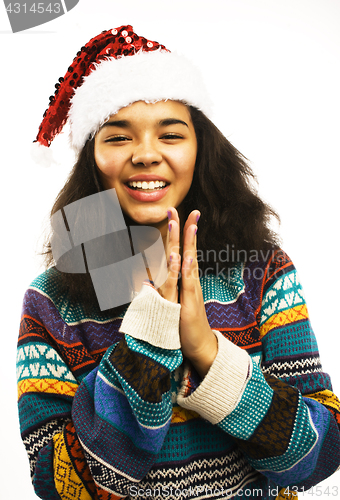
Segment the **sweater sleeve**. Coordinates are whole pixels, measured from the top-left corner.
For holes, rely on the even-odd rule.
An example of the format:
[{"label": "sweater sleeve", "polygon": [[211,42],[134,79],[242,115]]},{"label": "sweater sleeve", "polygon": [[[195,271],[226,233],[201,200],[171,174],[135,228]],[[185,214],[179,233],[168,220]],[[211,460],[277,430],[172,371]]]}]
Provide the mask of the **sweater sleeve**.
[{"label": "sweater sleeve", "polygon": [[340,402],[333,393],[329,376],[322,371],[315,337],[311,327],[301,286],[293,264],[283,252],[278,252],[268,264],[262,289],[262,303],[259,313],[259,324],[263,350],[261,363],[256,362],[246,351],[235,345],[219,332],[215,332],[218,339],[218,354],[206,377],[194,391],[184,380],[177,402],[185,408],[197,411],[201,416],[230,434],[236,441],[253,467],[265,475],[277,485],[283,487],[289,486],[298,489],[308,489],[336,471],[340,463]]},{"label": "sweater sleeve", "polygon": [[27,314],[20,334],[17,363],[19,395],[19,412],[22,436],[30,459],[32,479],[36,494],[43,499],[89,499],[114,500],[128,495],[130,486],[139,482],[151,468],[162,445],[170,424],[172,409],[170,390],[170,372],[182,363],[178,329],[180,305],[165,301],[151,286],[145,285],[140,293],[131,304],[121,327],[123,338],[108,349],[97,367],[92,368],[82,380],[76,379],[53,341],[53,337],[39,319],[39,311],[27,323]]},{"label": "sweater sleeve", "polygon": [[[25,295],[19,335],[17,357],[18,407],[21,436],[29,458],[32,483],[38,497],[48,500],[59,500],[73,497],[85,500],[98,498],[93,481],[71,419],[72,402],[79,386],[79,382],[66,362],[60,347],[68,348],[67,343],[56,342],[52,331],[44,322],[44,313],[41,299],[46,298],[30,288]],[[84,355],[81,361],[91,367],[91,360]],[[48,298],[49,312],[57,310]]]}]

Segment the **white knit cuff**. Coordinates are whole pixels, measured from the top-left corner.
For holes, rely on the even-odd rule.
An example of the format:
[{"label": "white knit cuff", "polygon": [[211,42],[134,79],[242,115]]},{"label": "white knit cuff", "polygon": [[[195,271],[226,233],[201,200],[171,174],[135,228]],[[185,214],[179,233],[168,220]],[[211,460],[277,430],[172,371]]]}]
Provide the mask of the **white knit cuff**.
[{"label": "white knit cuff", "polygon": [[145,341],[152,345],[165,349],[175,350],[181,347],[179,334],[180,304],[171,302],[163,298],[152,285],[147,284],[143,284],[142,288],[138,295],[132,301],[123,319],[120,329],[120,331],[137,339]]},{"label": "white knit cuff", "polygon": [[214,361],[205,377],[201,383],[191,395],[184,397],[186,387],[183,386],[179,392],[177,400],[178,404],[184,408],[195,411],[213,424],[217,424],[233,411],[241,397],[245,388],[248,377],[249,366],[251,360],[247,352],[234,344],[217,331],[213,330],[218,340],[218,352]]}]

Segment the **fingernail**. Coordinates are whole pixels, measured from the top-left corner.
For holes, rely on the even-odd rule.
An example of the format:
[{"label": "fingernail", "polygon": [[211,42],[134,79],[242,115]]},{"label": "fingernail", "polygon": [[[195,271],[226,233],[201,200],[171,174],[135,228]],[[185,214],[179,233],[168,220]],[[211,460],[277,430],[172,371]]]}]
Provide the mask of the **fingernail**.
[{"label": "fingernail", "polygon": [[170,220],[171,216],[171,211],[168,210],[167,212],[167,216]]},{"label": "fingernail", "polygon": [[190,262],[191,265],[193,261],[193,257]]},{"label": "fingernail", "polygon": [[171,262],[173,258],[171,254],[169,258],[170,262]]},{"label": "fingernail", "polygon": [[195,234],[196,235],[198,228],[196,227],[194,235]]},{"label": "fingernail", "polygon": [[198,214],[196,218],[196,222],[198,222],[200,218],[200,214]]},{"label": "fingernail", "polygon": [[168,224],[169,232],[171,232],[172,227],[171,223]]}]

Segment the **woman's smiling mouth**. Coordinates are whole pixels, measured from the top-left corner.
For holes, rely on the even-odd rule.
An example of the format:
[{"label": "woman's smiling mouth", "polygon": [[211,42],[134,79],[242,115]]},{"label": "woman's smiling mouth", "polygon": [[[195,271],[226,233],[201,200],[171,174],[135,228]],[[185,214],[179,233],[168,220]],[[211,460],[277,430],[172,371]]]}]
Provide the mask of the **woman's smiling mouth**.
[{"label": "woman's smiling mouth", "polygon": [[130,181],[124,185],[126,190],[131,197],[137,201],[148,202],[152,202],[157,201],[163,198],[167,193],[170,187],[170,184],[163,181]]},{"label": "woman's smiling mouth", "polygon": [[164,181],[157,181],[159,180],[149,182],[139,180],[141,181],[131,181],[127,183],[130,188],[138,190],[153,190],[158,189],[156,190],[163,189],[168,184]]}]

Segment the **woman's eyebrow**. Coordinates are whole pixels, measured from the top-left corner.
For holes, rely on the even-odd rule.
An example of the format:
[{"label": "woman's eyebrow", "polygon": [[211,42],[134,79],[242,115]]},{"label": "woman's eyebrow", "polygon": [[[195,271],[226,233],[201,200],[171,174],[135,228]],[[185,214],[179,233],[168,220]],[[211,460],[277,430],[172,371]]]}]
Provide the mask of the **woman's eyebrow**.
[{"label": "woman's eyebrow", "polygon": [[[131,127],[131,122],[128,120],[109,120],[103,124],[101,128],[113,126],[121,128],[127,128]],[[175,118],[165,118],[167,119],[160,120],[158,123],[159,126],[169,126],[177,124],[182,124],[188,127],[188,125],[185,121]]]},{"label": "woman's eyebrow", "polygon": [[159,124],[161,126],[166,126],[178,124],[182,124],[188,127],[188,124],[184,121],[179,119],[173,118],[168,118],[160,121]]},{"label": "woman's eyebrow", "polygon": [[112,126],[114,126],[122,128],[127,128],[131,126],[131,123],[127,120],[111,120],[104,123],[101,128]]}]

